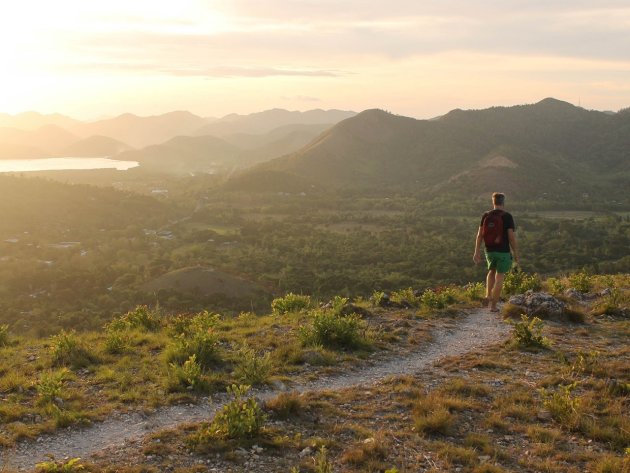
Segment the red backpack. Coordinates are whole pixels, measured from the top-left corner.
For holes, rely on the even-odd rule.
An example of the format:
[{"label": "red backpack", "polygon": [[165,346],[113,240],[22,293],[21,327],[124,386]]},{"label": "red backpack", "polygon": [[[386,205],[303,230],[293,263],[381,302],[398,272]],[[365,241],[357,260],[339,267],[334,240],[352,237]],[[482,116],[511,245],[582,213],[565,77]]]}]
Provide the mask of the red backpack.
[{"label": "red backpack", "polygon": [[485,245],[488,247],[496,246],[501,244],[503,239],[503,216],[504,212],[501,210],[494,210],[489,212],[485,218],[482,225],[482,233]]}]

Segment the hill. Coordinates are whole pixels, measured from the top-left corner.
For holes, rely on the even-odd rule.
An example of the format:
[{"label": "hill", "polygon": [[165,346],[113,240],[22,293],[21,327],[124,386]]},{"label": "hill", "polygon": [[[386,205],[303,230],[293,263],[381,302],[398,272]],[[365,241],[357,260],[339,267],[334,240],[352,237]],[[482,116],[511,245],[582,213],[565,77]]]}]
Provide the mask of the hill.
[{"label": "hill", "polygon": [[239,157],[241,153],[240,149],[225,141],[211,136],[200,136],[196,137],[178,136],[162,144],[149,146],[140,150],[127,151],[116,156],[116,159],[136,161],[140,163],[141,169],[168,173],[215,172],[220,168],[231,168],[240,164]]},{"label": "hill", "polygon": [[81,122],[72,118],[59,114],[43,114],[31,111],[13,115],[4,113],[0,113],[0,127],[7,127],[25,130],[35,130],[46,125],[54,125],[63,128],[69,129],[81,123]]},{"label": "hill", "polygon": [[310,125],[333,124],[355,115],[356,112],[336,110],[312,110],[304,112],[282,110],[284,109],[274,109],[246,115],[231,114],[204,126],[196,131],[195,135],[211,135],[223,137],[237,133],[258,134],[265,134],[277,128],[288,125]]},{"label": "hill", "polygon": [[[394,189],[410,191],[437,192],[447,189],[466,194],[483,194],[496,189],[507,189],[514,194],[559,195],[569,193],[577,195],[609,186],[613,179],[621,180],[621,184],[630,182],[627,170],[630,145],[630,114],[610,114],[585,110],[554,99],[545,99],[537,104],[466,111],[455,110],[436,120],[419,120],[390,114],[380,110],[368,110],[341,122],[299,151],[260,165],[233,179],[229,185],[240,190],[255,182],[259,175],[262,182],[272,173],[285,175],[284,181],[288,183],[296,176],[308,180],[314,185],[333,188]],[[285,190],[279,187],[268,190]]]},{"label": "hill", "polygon": [[112,156],[131,149],[131,147],[120,141],[104,136],[98,136],[94,135],[84,139],[79,140],[64,148],[61,152],[64,156],[73,157],[97,157]]},{"label": "hill", "polygon": [[164,142],[176,136],[183,135],[190,135],[196,130],[206,124],[206,120],[189,112],[178,111],[155,116],[143,117],[128,113],[115,118],[80,124],[73,128],[74,132],[84,137],[95,135],[107,136],[128,144],[136,148],[140,148]]},{"label": "hill", "polygon": [[59,156],[64,148],[77,141],[78,137],[72,133],[58,126],[48,124],[33,130],[25,130],[14,128],[5,127],[0,129],[0,153],[7,159],[35,158]]},{"label": "hill", "polygon": [[143,284],[142,289],[147,292],[154,293],[161,291],[169,291],[200,296],[219,296],[236,299],[247,299],[255,296],[259,296],[265,291],[258,285],[239,277],[208,267],[188,267],[169,272]]}]

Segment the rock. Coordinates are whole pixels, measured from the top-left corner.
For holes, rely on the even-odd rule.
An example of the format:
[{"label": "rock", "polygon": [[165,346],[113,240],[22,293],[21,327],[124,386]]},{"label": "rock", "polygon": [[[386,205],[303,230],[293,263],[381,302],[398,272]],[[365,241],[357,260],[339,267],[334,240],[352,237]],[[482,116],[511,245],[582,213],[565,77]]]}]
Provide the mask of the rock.
[{"label": "rock", "polygon": [[534,292],[530,290],[525,293],[525,294],[513,296],[507,301],[511,304],[519,307],[525,313],[530,316],[553,317],[558,317],[563,315],[566,309],[566,304],[547,293],[541,292]]},{"label": "rock", "polygon": [[537,419],[541,420],[542,421],[547,421],[551,420],[551,415],[548,411],[544,410],[539,410],[536,415]]},{"label": "rock", "polygon": [[285,384],[282,382],[278,380],[274,380],[271,384],[275,390],[282,391],[286,391],[287,388]]},{"label": "rock", "polygon": [[491,458],[491,456],[487,455],[481,455],[480,457],[479,455],[479,460],[483,463],[488,462]]},{"label": "rock", "polygon": [[312,447],[306,447],[299,453],[299,457],[302,458],[309,456],[313,453],[313,450],[310,448]]},{"label": "rock", "polygon": [[63,406],[64,404],[64,403],[63,399],[59,397],[55,397],[53,401],[58,406]]},{"label": "rock", "polygon": [[372,437],[368,438],[366,438],[363,442],[363,444],[371,444],[375,442],[375,439]]}]

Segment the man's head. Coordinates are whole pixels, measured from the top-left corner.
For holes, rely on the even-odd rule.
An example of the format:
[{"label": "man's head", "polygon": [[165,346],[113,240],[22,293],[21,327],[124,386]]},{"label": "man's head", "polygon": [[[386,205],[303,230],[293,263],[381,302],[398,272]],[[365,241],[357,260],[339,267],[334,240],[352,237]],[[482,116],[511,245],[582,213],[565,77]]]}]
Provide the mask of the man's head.
[{"label": "man's head", "polygon": [[496,192],[492,194],[492,201],[494,206],[504,206],[505,200],[505,195],[502,193]]}]

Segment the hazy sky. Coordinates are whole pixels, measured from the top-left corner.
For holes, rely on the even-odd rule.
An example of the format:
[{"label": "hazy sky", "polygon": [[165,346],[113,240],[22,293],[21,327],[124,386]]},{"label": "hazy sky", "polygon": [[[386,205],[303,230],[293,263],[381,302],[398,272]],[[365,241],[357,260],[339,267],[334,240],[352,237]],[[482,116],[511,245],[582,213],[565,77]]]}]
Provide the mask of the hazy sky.
[{"label": "hazy sky", "polygon": [[275,107],[299,110],[318,108],[362,109],[378,107],[400,114],[424,118],[441,114],[453,108],[474,108],[537,102],[549,95],[590,109],[617,110],[630,105],[630,1],[584,0],[333,0],[22,0],[2,3],[0,15],[0,112],[14,113],[29,110],[64,113],[83,119],[128,112],[145,115],[185,109],[204,116],[221,116],[230,112],[247,113]]}]

